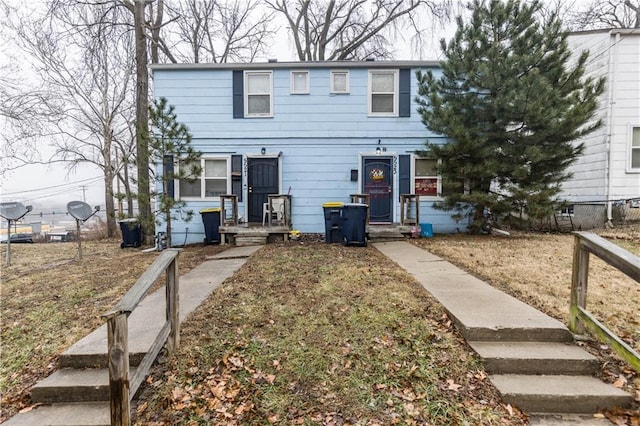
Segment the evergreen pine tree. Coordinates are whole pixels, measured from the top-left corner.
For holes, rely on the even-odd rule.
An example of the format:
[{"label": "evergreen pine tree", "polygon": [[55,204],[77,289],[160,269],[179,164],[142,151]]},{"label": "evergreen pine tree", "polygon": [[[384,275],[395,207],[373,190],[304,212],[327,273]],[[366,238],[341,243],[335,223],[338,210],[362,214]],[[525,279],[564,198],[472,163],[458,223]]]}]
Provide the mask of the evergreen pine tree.
[{"label": "evergreen pine tree", "polygon": [[418,72],[420,113],[427,128],[448,138],[448,144],[428,144],[424,154],[441,159],[440,171],[446,190],[440,208],[473,214],[472,232],[480,229],[486,208],[496,217],[516,212],[532,218],[544,218],[556,209],[562,182],[571,177],[566,169],[585,149],[574,140],[602,126],[602,121],[593,119],[604,87],[604,79],[595,80],[584,76],[589,52],[572,57],[567,42],[567,36],[557,15],[541,18],[539,1],[526,2],[517,0],[474,0],[471,5],[472,17],[466,25],[459,17],[457,30],[452,41],[441,40],[441,47],[446,59],[441,62],[442,75]]},{"label": "evergreen pine tree", "polygon": [[[200,154],[191,145],[192,136],[185,125],[178,122],[174,106],[168,104],[167,99],[163,97],[154,101],[149,107],[149,116],[150,128],[148,141],[151,164],[162,165],[162,170],[156,170],[153,177],[160,187],[159,191],[152,194],[157,198],[159,207],[156,217],[157,222],[166,221],[167,246],[171,247],[171,221],[176,218],[175,214],[179,212],[184,220],[189,221],[193,216],[193,210],[181,210],[186,204],[181,200],[175,199],[171,189],[175,180],[181,180],[194,181],[199,178],[201,172],[200,161]],[[179,162],[179,167],[175,167],[175,162]]]}]

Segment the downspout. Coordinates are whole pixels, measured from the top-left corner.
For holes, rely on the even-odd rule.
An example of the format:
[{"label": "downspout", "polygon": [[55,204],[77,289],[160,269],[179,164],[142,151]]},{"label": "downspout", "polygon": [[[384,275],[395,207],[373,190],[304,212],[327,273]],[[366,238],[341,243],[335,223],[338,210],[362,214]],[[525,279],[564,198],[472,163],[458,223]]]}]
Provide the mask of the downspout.
[{"label": "downspout", "polygon": [[[621,36],[620,32],[616,32],[615,38],[610,37],[610,42],[608,66],[608,98],[606,128],[606,153],[605,176],[605,198],[607,205],[607,217],[606,226],[612,226],[612,204],[611,195],[613,191],[612,186],[611,171],[613,170],[611,150],[612,148],[612,136],[614,121],[613,113],[615,100],[615,78],[617,54],[617,47]],[[608,34],[613,35],[613,30]]]}]

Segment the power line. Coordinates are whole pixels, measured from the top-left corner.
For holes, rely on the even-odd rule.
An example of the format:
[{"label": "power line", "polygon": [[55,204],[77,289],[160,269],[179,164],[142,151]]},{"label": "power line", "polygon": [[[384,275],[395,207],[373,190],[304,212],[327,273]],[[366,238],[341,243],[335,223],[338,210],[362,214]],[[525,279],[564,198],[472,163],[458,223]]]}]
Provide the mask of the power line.
[{"label": "power line", "polygon": [[33,189],[25,190],[17,191],[19,192],[4,193],[3,196],[12,195],[20,195],[25,193],[41,191],[65,187],[65,186],[76,185],[79,183],[87,183],[91,182],[96,181],[103,178],[102,176],[95,176],[97,177],[88,178],[72,182],[52,186]]}]

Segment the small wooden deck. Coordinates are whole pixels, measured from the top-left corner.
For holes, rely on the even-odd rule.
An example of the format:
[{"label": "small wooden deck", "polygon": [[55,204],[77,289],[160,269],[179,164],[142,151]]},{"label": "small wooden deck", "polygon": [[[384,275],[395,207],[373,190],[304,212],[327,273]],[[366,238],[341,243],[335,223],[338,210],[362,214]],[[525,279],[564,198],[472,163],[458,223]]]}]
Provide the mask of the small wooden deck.
[{"label": "small wooden deck", "polygon": [[228,226],[220,226],[219,230],[221,238],[221,244],[232,244],[237,246],[250,245],[261,245],[278,240],[287,241],[291,230],[290,226],[264,226],[260,223],[247,223]]}]

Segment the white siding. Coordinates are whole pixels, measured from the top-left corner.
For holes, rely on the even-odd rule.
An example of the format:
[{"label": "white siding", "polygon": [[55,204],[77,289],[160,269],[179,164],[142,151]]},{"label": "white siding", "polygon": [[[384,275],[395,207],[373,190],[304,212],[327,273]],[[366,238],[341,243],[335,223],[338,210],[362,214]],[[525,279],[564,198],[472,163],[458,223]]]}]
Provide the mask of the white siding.
[{"label": "white siding", "polygon": [[611,34],[605,31],[572,34],[569,38],[570,47],[578,54],[585,49],[590,51],[586,76],[597,78],[603,76],[607,77],[606,90],[601,99],[598,117],[603,119],[604,126],[581,140],[585,145],[585,152],[571,168],[574,178],[563,186],[565,198],[574,201],[599,201],[625,199],[640,197],[640,172],[629,170],[630,157],[631,127],[640,125],[640,33],[632,34]]}]

